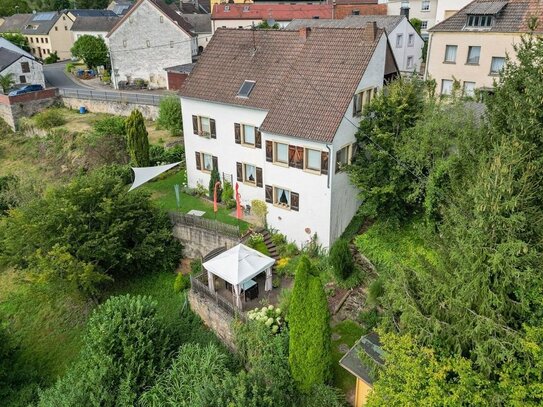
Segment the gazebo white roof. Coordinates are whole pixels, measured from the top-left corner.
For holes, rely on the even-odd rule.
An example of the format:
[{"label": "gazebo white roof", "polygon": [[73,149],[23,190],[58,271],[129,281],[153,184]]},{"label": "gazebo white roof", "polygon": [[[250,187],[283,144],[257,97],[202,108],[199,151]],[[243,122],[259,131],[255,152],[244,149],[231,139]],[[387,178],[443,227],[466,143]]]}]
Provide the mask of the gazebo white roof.
[{"label": "gazebo white roof", "polygon": [[252,278],[271,267],[275,263],[274,259],[242,244],[240,244],[203,263],[203,267],[208,271],[233,285],[240,284]]}]

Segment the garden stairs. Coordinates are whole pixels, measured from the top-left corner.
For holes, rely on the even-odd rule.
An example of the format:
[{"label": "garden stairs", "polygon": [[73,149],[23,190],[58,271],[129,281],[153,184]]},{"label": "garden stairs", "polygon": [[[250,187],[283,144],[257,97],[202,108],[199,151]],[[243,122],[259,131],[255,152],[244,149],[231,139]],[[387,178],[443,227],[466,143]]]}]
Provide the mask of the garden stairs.
[{"label": "garden stairs", "polygon": [[272,237],[269,231],[267,230],[263,230],[259,232],[263,235],[264,243],[266,246],[269,253],[269,256],[273,258],[277,261],[280,257],[278,253],[276,245],[273,242]]}]

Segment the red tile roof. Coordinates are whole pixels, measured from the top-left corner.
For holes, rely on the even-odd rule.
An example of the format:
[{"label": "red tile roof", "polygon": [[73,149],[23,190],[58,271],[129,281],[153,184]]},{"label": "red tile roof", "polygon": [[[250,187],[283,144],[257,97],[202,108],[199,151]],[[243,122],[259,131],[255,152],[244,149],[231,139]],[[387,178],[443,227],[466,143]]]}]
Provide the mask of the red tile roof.
[{"label": "red tile roof", "polygon": [[321,18],[332,18],[333,14],[333,4],[269,4],[237,3],[235,4],[216,4],[213,9],[211,18],[215,20],[239,20],[243,19],[258,20],[264,20],[273,19],[277,21],[289,21],[293,19],[318,17]]},{"label": "red tile roof", "polygon": [[[260,129],[272,133],[300,137],[323,142],[331,142],[384,31],[373,28],[317,28],[310,30],[308,36],[302,35],[307,31],[270,30],[218,29],[206,48],[180,93],[184,97],[268,110],[268,114]],[[255,86],[248,98],[239,98],[237,93],[245,80],[255,81]]]}]

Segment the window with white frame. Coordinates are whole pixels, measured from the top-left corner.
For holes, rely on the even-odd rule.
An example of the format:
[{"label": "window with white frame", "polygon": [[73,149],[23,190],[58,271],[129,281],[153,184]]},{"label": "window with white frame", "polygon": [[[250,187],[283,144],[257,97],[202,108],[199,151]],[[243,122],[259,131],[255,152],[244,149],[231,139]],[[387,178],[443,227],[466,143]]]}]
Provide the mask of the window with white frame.
[{"label": "window with white frame", "polygon": [[481,46],[469,46],[468,51],[467,64],[471,64],[475,65],[479,64],[481,50]]},{"label": "window with white frame", "polygon": [[397,34],[396,39],[396,48],[401,48],[403,45],[403,34]]},{"label": "window with white frame", "polygon": [[421,22],[421,27],[420,25],[421,30],[427,30],[428,28],[428,21],[424,20],[422,21]]},{"label": "window with white frame", "polygon": [[505,57],[492,57],[490,72],[491,75],[498,75],[504,67],[505,65]]},{"label": "window with white frame", "polygon": [[212,155],[210,154],[205,153],[201,153],[202,161],[202,170],[204,171],[211,172],[213,168],[213,162]]},{"label": "window with white frame", "polygon": [[415,37],[414,34],[409,34],[408,37],[408,47],[413,47],[414,45],[414,41]]},{"label": "window with white frame", "polygon": [[463,95],[467,97],[473,97],[475,93],[475,82],[464,81],[463,86]]},{"label": "window with white frame", "polygon": [[413,56],[408,56],[407,59],[407,69],[413,69],[414,65],[414,60]]},{"label": "window with white frame", "polygon": [[421,3],[421,11],[430,11],[430,0],[423,0]]},{"label": "window with white frame", "polygon": [[256,184],[256,166],[249,164],[243,164],[243,181],[247,183]]},{"label": "window with white frame", "polygon": [[202,134],[206,135],[210,134],[211,131],[210,118],[206,117],[199,116],[199,130]]},{"label": "window with white frame", "polygon": [[256,130],[254,126],[242,124],[242,143],[248,145],[255,146],[255,138]]},{"label": "window with white frame", "polygon": [[321,168],[321,151],[307,148],[305,148],[305,159],[304,161],[305,165],[305,169],[313,171],[317,171],[320,172]]},{"label": "window with white frame", "polygon": [[491,15],[468,15],[467,23],[467,27],[474,28],[489,28],[492,26],[493,18]]},{"label": "window with white frame", "polygon": [[291,204],[291,194],[289,190],[283,188],[273,186],[273,203],[276,205],[286,208],[290,208]]},{"label": "window with white frame", "polygon": [[442,80],[441,93],[443,95],[449,95],[452,93],[453,81],[453,80],[444,79]]},{"label": "window with white frame", "polygon": [[446,45],[445,55],[444,60],[444,62],[449,63],[454,63],[456,62],[457,50],[457,46],[455,45]]},{"label": "window with white frame", "polygon": [[288,148],[289,150],[288,144],[281,143],[275,142],[274,145],[274,157],[273,161],[276,162],[289,165],[288,164]]}]

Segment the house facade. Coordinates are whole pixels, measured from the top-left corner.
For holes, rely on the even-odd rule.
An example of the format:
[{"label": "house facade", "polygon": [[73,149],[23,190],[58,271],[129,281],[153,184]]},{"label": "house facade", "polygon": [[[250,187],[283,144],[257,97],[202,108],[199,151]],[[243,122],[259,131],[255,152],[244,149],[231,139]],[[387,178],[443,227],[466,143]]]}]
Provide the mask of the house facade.
[{"label": "house facade", "polygon": [[[514,46],[520,44],[522,35],[530,32],[529,21],[532,17],[543,18],[543,13],[538,0],[502,1],[489,1],[476,0],[432,29],[429,43],[428,60],[425,77],[436,81],[438,94],[447,95],[452,93],[455,80],[459,83],[463,96],[474,96],[476,90],[491,91],[494,82],[505,65],[506,57],[516,60]],[[539,26],[535,30],[536,34],[543,34],[543,27]]]},{"label": "house facade", "polygon": [[184,19],[161,0],[138,0],[134,5],[118,22],[107,35],[107,41],[110,52],[112,68],[112,83],[116,89],[120,81],[130,82],[136,79],[142,79],[148,83],[150,88],[167,88],[167,76],[165,68],[178,65],[189,64],[198,51],[197,40],[196,36],[191,33],[191,27]]},{"label": "house facade", "polygon": [[422,54],[424,41],[405,16],[359,15],[349,16],[341,20],[317,19],[293,20],[287,27],[287,29],[299,29],[303,27],[356,28],[364,28],[369,22],[376,21],[378,28],[385,29],[396,62],[401,72],[407,74],[411,74],[414,72],[421,72]]},{"label": "house facade", "polygon": [[42,64],[36,60],[37,59],[23,50],[15,46],[8,41],[0,37],[0,75],[4,76],[11,74],[16,86],[27,84],[38,84],[45,87],[45,83]]},{"label": "house facade", "polygon": [[[250,30],[219,29],[181,90],[188,186],[208,185],[211,169],[217,168],[223,179],[238,185],[242,203],[247,206],[254,199],[266,202],[268,210],[267,223],[298,244],[304,246],[315,234],[323,247],[328,247],[339,237],[354,215],[359,205],[356,189],[351,185],[344,169],[356,151],[355,138],[362,108],[382,87],[387,65],[388,43],[383,31],[372,24],[366,29],[336,29],[322,28],[294,30]],[[231,73],[226,81],[215,81],[217,69]],[[337,86],[329,87],[329,80],[337,81]]]},{"label": "house facade", "polygon": [[387,15],[404,15],[409,19],[415,18],[421,20],[421,34],[423,38],[427,39],[429,35],[428,30],[436,24],[436,17],[438,0],[378,0],[387,6]]},{"label": "house facade", "polygon": [[89,35],[105,39],[110,30],[113,28],[120,18],[116,16],[101,16],[97,17],[93,16],[89,17],[85,16],[77,17],[71,29],[74,43],[77,39],[84,35]]},{"label": "house facade", "polygon": [[438,24],[446,19],[450,17],[470,3],[473,0],[438,0],[436,12],[436,24]]}]

